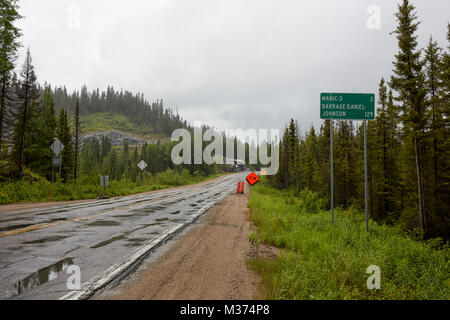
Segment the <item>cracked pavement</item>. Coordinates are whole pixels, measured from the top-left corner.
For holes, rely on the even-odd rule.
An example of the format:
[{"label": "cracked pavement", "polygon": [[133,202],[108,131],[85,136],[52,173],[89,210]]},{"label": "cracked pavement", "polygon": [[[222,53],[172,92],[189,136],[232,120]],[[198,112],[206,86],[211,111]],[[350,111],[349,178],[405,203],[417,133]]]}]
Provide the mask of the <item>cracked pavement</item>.
[{"label": "cracked pavement", "polygon": [[0,299],[57,299],[71,291],[67,287],[66,282],[70,274],[66,273],[67,265],[72,264],[79,266],[81,271],[81,284],[100,274],[111,266],[125,261],[147,242],[156,238],[174,225],[187,224],[204,206],[213,205],[235,190],[237,181],[244,181],[246,173],[238,173],[199,185],[165,190],[154,194],[127,196],[117,199],[110,199],[74,204],[66,204],[59,207],[45,207],[36,209],[8,212],[0,212]]}]

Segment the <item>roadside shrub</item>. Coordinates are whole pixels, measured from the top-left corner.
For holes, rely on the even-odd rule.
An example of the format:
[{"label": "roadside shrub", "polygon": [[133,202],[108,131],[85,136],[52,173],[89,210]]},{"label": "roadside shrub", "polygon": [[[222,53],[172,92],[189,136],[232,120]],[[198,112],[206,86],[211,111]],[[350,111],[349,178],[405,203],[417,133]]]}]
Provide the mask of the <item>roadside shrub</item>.
[{"label": "roadside shrub", "polygon": [[310,191],[305,189],[301,191],[300,196],[300,209],[302,212],[309,213],[317,214],[321,210],[323,209],[325,205],[327,200],[320,197],[318,193]]}]

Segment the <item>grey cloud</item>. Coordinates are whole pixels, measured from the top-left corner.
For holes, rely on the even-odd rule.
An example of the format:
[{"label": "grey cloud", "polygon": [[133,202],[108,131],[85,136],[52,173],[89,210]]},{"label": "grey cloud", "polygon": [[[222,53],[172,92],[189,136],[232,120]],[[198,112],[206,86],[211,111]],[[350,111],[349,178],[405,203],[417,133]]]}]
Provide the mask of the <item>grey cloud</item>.
[{"label": "grey cloud", "polygon": [[[161,97],[173,108],[179,107],[180,113],[189,121],[201,120],[219,128],[280,128],[292,117],[297,118],[303,131],[313,124],[320,125],[318,99],[321,91],[376,92],[380,76],[389,77],[396,48],[396,39],[389,34],[395,27],[394,13],[397,1],[340,1],[196,0],[188,1],[166,0],[143,1],[79,0],[22,0],[22,12],[26,19],[21,23],[24,33],[23,42],[25,46],[30,45],[39,78],[53,84],[63,84],[73,89],[85,83],[90,87],[104,88],[110,84],[118,88],[143,92],[150,101]],[[431,32],[442,46],[446,46],[445,35],[450,3],[444,0],[435,1],[415,0],[415,4],[423,22],[420,28],[420,44],[425,45]],[[381,30],[367,30],[366,23],[368,17],[366,10],[371,4],[381,7]],[[66,27],[67,7],[77,5],[81,11],[81,29],[72,31]]]}]

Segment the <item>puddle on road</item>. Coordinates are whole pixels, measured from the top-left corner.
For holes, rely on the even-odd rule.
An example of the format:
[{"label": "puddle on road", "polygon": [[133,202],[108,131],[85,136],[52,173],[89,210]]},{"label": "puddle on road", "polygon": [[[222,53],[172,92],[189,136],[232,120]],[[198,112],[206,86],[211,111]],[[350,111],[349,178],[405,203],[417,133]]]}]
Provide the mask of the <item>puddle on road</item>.
[{"label": "puddle on road", "polygon": [[127,238],[127,237],[123,235],[121,236],[114,237],[108,240],[101,242],[94,246],[93,246],[89,248],[96,249],[105,246],[113,242],[125,239]]},{"label": "puddle on road", "polygon": [[176,215],[180,214],[181,211],[179,210],[177,211],[171,212],[170,215]]},{"label": "puddle on road", "polygon": [[132,239],[127,239],[127,242],[134,242],[132,243],[139,242],[143,242],[147,240],[146,238],[130,238]]},{"label": "puddle on road", "polygon": [[[53,222],[64,221],[68,219],[66,218],[56,218],[48,221],[46,221],[35,223],[26,224],[14,225],[4,227],[0,228],[0,232],[2,232],[20,229],[28,227],[39,224],[51,223]],[[10,221],[19,220],[29,220],[29,218],[18,218],[14,219],[10,219]],[[4,222],[6,221],[2,221],[0,222]]]},{"label": "puddle on road", "polygon": [[54,242],[70,237],[68,236],[52,236],[50,237],[44,238],[30,241],[24,242],[22,243],[25,244],[43,244],[49,242]]},{"label": "puddle on road", "polygon": [[[167,218],[163,218],[165,219],[157,219],[158,222],[150,224],[146,224],[142,226],[127,232],[126,232],[119,236],[114,237],[105,241],[99,243],[94,246],[90,247],[94,249],[103,247],[117,241],[126,239],[132,243],[133,239],[127,239],[127,237],[127,236],[136,231],[144,229],[148,227],[153,226],[161,225],[162,223],[158,220],[162,220],[165,221],[169,219]],[[159,232],[155,232],[156,235]],[[133,238],[136,239],[138,238]]]},{"label": "puddle on road", "polygon": [[157,222],[164,222],[170,220],[167,218],[159,218],[161,219],[156,219]]},{"label": "puddle on road", "polygon": [[170,202],[164,203],[165,206],[175,204],[177,204],[187,199],[185,198],[180,198],[182,199],[178,199]]},{"label": "puddle on road", "polygon": [[30,217],[18,217],[16,218],[12,218],[0,220],[0,223],[4,223],[25,220],[29,220],[32,218]]},{"label": "puddle on road", "polygon": [[141,246],[143,242],[147,241],[149,239],[143,238],[135,238],[131,239],[128,239],[127,241],[128,243],[124,245],[127,247],[136,247]]},{"label": "puddle on road", "polygon": [[199,205],[197,204],[192,204],[189,206],[193,207],[197,207]]},{"label": "puddle on road", "polygon": [[168,206],[159,205],[157,206],[152,206],[141,208],[143,209],[135,210],[138,212],[155,213],[154,212],[166,209],[167,207]]},{"label": "puddle on road", "polygon": [[96,221],[89,224],[87,225],[90,226],[102,226],[100,227],[106,226],[104,227],[111,226],[119,226],[120,224],[119,222],[106,220],[101,220],[103,221]]},{"label": "puddle on road", "polygon": [[57,278],[67,267],[73,264],[73,258],[67,258],[54,264],[39,270],[22,280],[13,285],[18,296],[38,286],[53,280]]},{"label": "puddle on road", "polygon": [[28,224],[14,225],[0,228],[0,232],[7,231],[9,231],[19,229],[25,228],[30,226],[35,225],[32,223],[30,224]]},{"label": "puddle on road", "polygon": [[47,215],[62,213],[67,212],[69,211],[66,209],[63,210],[61,210],[49,212],[39,213],[40,214],[35,214],[36,216]]},{"label": "puddle on road", "polygon": [[113,216],[116,218],[125,219],[139,217],[143,216],[147,216],[147,214],[145,213],[137,213],[135,214],[131,214],[117,215]]},{"label": "puddle on road", "polygon": [[13,246],[15,247],[10,247],[5,250],[12,251],[18,251],[23,249],[23,246]]}]

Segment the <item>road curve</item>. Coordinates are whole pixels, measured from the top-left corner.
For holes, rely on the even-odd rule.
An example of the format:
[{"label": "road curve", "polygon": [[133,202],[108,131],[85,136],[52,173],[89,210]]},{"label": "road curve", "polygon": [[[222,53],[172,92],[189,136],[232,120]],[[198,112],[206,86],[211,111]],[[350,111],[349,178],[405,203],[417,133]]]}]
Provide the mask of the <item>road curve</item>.
[{"label": "road curve", "polygon": [[[55,207],[0,213],[0,299],[65,299],[83,298],[132,267],[155,247],[183,228],[235,190],[237,181],[243,181],[247,173],[237,173],[201,185],[168,190],[148,195],[140,195]],[[67,281],[73,270],[67,267],[71,265],[79,266],[81,273],[82,290],[75,290],[67,288]]]}]

